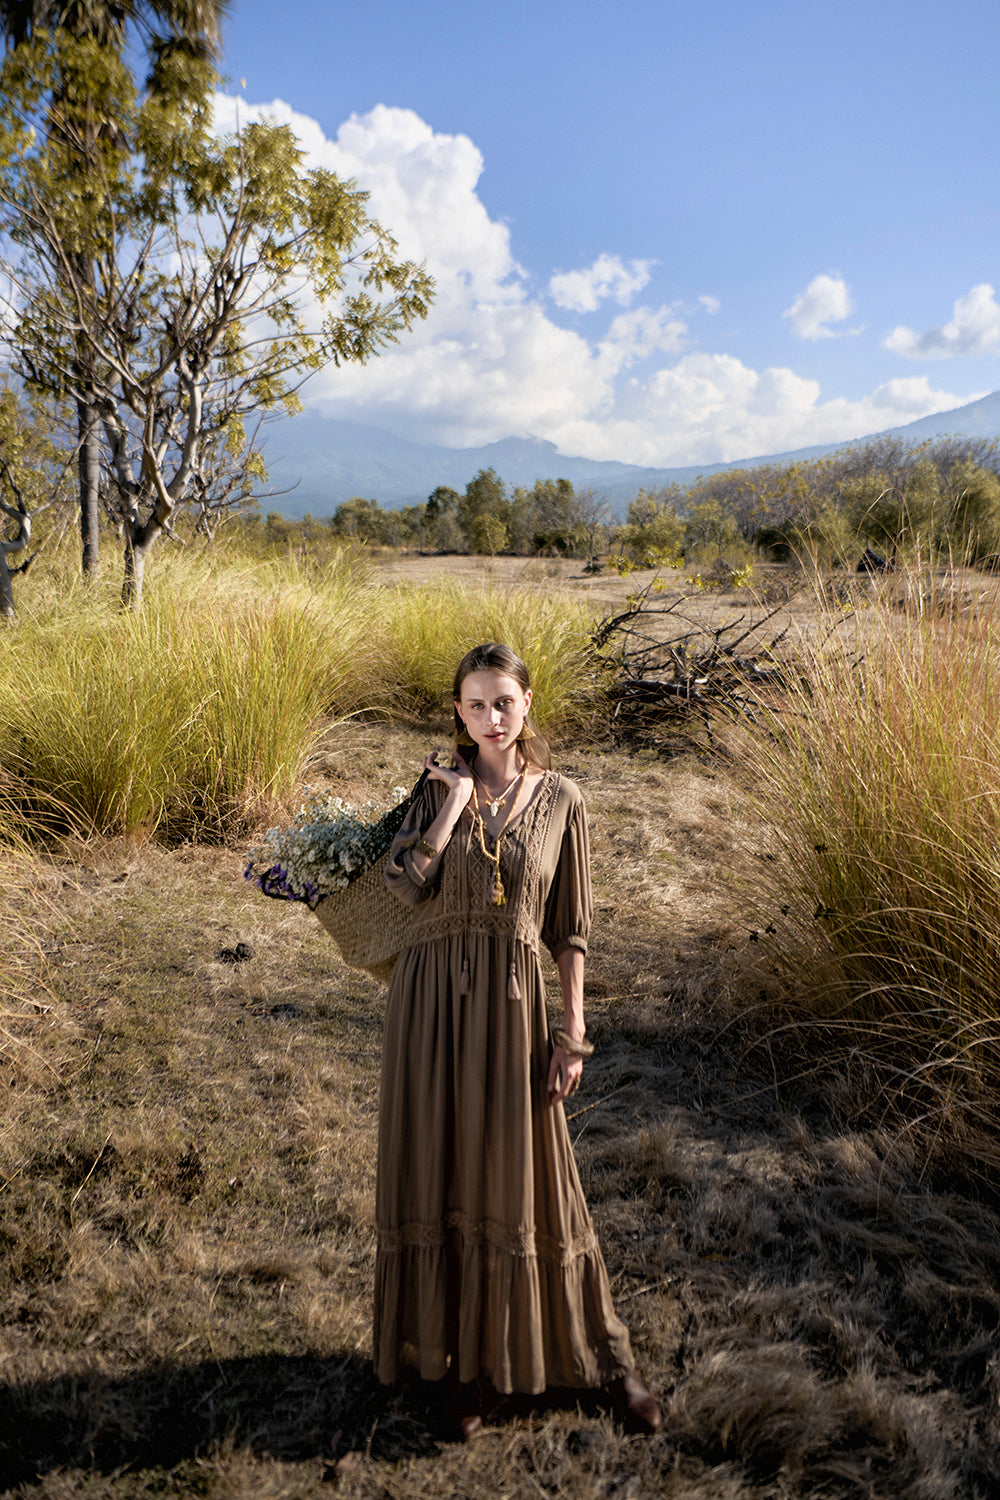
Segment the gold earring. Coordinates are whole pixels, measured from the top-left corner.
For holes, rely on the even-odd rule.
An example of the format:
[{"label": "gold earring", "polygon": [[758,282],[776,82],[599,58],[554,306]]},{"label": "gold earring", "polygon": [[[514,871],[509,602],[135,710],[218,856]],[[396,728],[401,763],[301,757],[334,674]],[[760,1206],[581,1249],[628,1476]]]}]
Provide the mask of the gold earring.
[{"label": "gold earring", "polygon": [[536,737],[535,732],[528,723],[526,716],[522,723],[521,729],[516,737],[517,741],[528,741]]},{"label": "gold earring", "polygon": [[475,742],[471,737],[463,721],[461,729],[457,733],[456,740],[457,746],[468,747],[474,746]]}]

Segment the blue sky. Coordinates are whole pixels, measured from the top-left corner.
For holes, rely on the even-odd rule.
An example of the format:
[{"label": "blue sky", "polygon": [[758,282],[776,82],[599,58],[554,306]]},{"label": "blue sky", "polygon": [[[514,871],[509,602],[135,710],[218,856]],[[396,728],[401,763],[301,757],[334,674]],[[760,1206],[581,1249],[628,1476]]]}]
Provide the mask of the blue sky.
[{"label": "blue sky", "polygon": [[[356,177],[408,256],[427,260],[439,287],[429,323],[365,370],[324,372],[303,393],[314,410],[461,447],[514,435],[547,437],[565,453],[657,464],[712,462],[847,438],[961,404],[1000,386],[1000,215],[997,86],[1000,10],[983,0],[738,4],[728,0],[681,8],[669,0],[587,4],[408,0],[349,6],[233,0],[224,67],[243,116],[258,109],[294,124],[314,160]],[[222,124],[235,106],[219,100]]]}]

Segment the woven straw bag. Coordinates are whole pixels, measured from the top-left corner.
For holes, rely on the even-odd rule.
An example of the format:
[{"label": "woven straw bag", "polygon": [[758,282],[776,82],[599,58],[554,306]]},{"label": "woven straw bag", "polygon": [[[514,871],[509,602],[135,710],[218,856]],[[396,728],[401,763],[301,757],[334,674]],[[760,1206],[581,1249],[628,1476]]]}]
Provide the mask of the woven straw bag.
[{"label": "woven straw bag", "polygon": [[344,962],[350,967],[360,969],[387,983],[403,946],[413,910],[390,893],[383,880],[389,849],[413,802],[426,780],[424,771],[405,801],[385,815],[378,823],[379,841],[375,862],[359,875],[343,890],[324,897],[312,908],[320,922],[336,943]]},{"label": "woven straw bag", "polygon": [[363,970],[377,979],[388,982],[403,946],[413,910],[391,894],[383,881],[387,854],[355,879],[346,889],[322,898],[314,908],[316,916],[337,945],[343,960],[349,967]]}]

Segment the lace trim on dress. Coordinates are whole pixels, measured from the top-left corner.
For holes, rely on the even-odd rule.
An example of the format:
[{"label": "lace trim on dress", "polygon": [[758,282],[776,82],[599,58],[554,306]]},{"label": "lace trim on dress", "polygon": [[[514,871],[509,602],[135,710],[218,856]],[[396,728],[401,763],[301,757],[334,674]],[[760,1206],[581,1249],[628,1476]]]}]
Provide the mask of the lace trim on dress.
[{"label": "lace trim on dress", "polygon": [[391,1230],[378,1229],[378,1249],[380,1254],[397,1254],[411,1248],[444,1249],[449,1233],[457,1233],[467,1245],[479,1248],[487,1245],[504,1253],[524,1259],[538,1259],[564,1267],[599,1250],[596,1234],[592,1226],[566,1243],[539,1230],[514,1228],[491,1219],[471,1221],[462,1210],[451,1210],[442,1223],[433,1225],[410,1223]]},{"label": "lace trim on dress", "polygon": [[525,901],[525,891],[537,891],[549,832],[558,800],[559,777],[550,772],[530,803],[504,834],[501,852],[501,874],[507,897],[504,906],[496,907],[492,900],[494,868],[483,855],[473,834],[471,820],[462,819],[452,839],[462,841],[462,859],[444,861],[436,900],[418,907],[407,937],[407,947],[415,947],[441,938],[477,933],[522,941],[535,954],[540,953],[540,914],[534,901]]},{"label": "lace trim on dress", "polygon": [[493,917],[491,912],[476,912],[460,919],[452,915],[443,915],[424,922],[407,934],[406,946],[410,949],[445,938],[461,936],[472,934],[499,937],[518,942],[538,956],[541,950],[537,932],[527,922]]}]

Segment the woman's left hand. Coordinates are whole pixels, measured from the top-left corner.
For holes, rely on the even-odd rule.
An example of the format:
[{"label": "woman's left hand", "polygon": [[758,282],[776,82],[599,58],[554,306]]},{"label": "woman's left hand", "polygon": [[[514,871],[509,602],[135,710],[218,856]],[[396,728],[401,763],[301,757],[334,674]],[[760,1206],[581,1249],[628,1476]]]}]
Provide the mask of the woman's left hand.
[{"label": "woman's left hand", "polygon": [[583,1071],[583,1058],[578,1055],[568,1053],[562,1048],[557,1046],[553,1048],[548,1077],[549,1103],[563,1102],[578,1089]]}]

